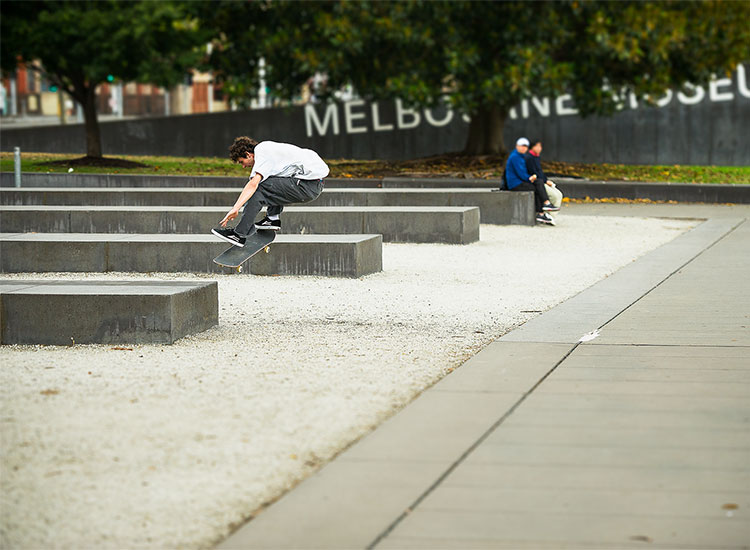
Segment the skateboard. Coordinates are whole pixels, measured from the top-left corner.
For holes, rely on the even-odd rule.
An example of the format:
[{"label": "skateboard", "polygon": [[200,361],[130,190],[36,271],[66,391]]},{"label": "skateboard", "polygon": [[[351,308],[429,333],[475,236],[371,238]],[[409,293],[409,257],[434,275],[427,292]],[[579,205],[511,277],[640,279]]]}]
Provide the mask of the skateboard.
[{"label": "skateboard", "polygon": [[260,230],[248,237],[243,247],[231,246],[213,260],[217,264],[222,266],[236,268],[237,272],[242,272],[242,264],[250,258],[262,250],[270,253],[270,243],[275,239],[276,231],[270,230]]}]

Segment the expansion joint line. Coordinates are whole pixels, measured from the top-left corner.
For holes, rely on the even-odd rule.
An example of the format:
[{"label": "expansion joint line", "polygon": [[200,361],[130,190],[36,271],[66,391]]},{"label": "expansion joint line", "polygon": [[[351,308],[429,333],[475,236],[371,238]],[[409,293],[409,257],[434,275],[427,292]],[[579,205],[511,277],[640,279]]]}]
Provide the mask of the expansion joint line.
[{"label": "expansion joint line", "polygon": [[494,423],[433,483],[399,516],[370,544],[366,548],[372,550],[386,537],[434,490],[481,444],[509,417],[513,414],[516,410],[570,355],[581,344],[578,342],[543,376],[513,404],[513,406]]},{"label": "expansion joint line", "polygon": [[[575,343],[567,353],[525,393],[514,403],[512,407],[495,422],[444,471],[423,493],[369,544],[366,548],[372,550],[383,540],[431,494],[451,473],[499,427],[503,424],[528,397],[574,352],[581,343],[580,341]],[[611,322],[661,285],[682,269],[737,229],[741,225],[747,221],[743,219],[709,245],[683,263],[652,287],[601,325],[599,330]]]}]

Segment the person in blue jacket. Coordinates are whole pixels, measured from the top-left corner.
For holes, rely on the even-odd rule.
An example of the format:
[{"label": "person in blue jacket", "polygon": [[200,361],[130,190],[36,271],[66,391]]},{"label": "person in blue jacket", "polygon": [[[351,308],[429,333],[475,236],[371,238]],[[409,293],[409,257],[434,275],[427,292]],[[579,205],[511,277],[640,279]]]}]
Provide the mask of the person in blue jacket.
[{"label": "person in blue jacket", "polygon": [[528,173],[524,156],[529,147],[529,139],[522,137],[517,140],[515,150],[511,152],[506,163],[505,176],[507,188],[512,191],[533,191],[535,204],[536,218],[537,222],[551,225],[555,225],[554,220],[545,212],[556,210],[552,205],[546,192],[544,183],[538,180],[536,175]]}]

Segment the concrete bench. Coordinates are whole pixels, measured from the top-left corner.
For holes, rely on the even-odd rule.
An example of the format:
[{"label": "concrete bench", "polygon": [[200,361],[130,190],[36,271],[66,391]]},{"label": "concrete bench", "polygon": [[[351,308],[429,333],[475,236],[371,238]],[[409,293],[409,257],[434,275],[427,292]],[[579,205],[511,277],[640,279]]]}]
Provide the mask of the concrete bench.
[{"label": "concrete bench", "polygon": [[[231,273],[230,269],[214,264],[212,259],[230,246],[211,235],[149,234],[108,234],[32,233],[14,234],[0,233],[0,272],[8,273],[29,272],[198,272]],[[260,275],[303,275],[357,277],[382,271],[382,239],[380,235],[279,235],[270,248],[270,253],[259,253],[247,263],[244,271]]]},{"label": "concrete bench", "polygon": [[172,343],[184,336],[200,332],[218,324],[218,287],[216,282],[148,281],[139,282],[119,281],[0,280],[0,344],[30,344],[61,345],[103,343],[114,344]]},{"label": "concrete bench", "polygon": [[[481,223],[534,225],[535,217],[532,192],[502,192],[479,188],[415,189],[377,188],[326,188],[319,198],[312,202],[301,206],[389,206],[394,207],[425,206],[480,207]],[[22,205],[161,206],[220,206],[228,209],[238,197],[240,189],[204,188],[151,188],[92,189],[88,188],[40,188],[30,189],[0,189],[0,204],[18,206]]]},{"label": "concrete bench", "polygon": [[[337,207],[295,206],[286,208],[283,215],[283,229],[285,234],[381,234],[385,242],[427,242],[465,244],[477,241],[479,237],[480,214],[478,207]],[[31,232],[112,233],[207,234],[220,221],[227,211],[227,207],[102,206],[1,206],[0,211],[0,232],[11,233]]]}]

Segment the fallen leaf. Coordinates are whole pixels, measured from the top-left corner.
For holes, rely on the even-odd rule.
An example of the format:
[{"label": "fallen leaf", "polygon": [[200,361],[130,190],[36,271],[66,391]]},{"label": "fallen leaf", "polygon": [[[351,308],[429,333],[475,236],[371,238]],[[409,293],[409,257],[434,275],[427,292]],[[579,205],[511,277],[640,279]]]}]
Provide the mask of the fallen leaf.
[{"label": "fallen leaf", "polygon": [[59,390],[55,389],[48,389],[40,392],[40,394],[45,395],[55,395],[59,394]]}]

